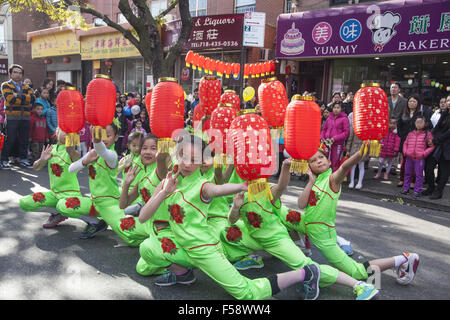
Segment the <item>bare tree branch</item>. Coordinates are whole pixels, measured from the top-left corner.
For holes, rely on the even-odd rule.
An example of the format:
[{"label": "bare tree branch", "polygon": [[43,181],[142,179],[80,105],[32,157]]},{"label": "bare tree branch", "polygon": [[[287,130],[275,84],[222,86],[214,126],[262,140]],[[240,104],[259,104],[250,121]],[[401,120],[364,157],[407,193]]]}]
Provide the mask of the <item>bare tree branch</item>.
[{"label": "bare tree branch", "polygon": [[180,35],[178,39],[177,43],[170,48],[165,60],[167,61],[169,65],[173,65],[183,48],[185,44],[188,40],[190,36],[193,24],[189,9],[189,0],[179,0],[179,10],[181,18],[182,23],[182,27]]}]

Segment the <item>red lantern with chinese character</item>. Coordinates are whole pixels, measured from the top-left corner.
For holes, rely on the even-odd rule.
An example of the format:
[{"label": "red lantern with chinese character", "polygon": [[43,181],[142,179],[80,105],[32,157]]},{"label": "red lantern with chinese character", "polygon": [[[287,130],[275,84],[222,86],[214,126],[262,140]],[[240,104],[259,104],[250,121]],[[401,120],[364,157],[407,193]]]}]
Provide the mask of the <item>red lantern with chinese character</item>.
[{"label": "red lantern with chinese character", "polygon": [[220,100],[221,94],[221,84],[219,80],[214,76],[205,76],[200,80],[199,87],[199,98],[203,106],[203,111],[204,109],[205,114],[210,115],[217,106]]},{"label": "red lantern with chinese character", "polygon": [[219,103],[218,107],[212,112],[211,117],[210,123],[211,129],[208,133],[210,137],[210,142],[211,150],[215,152],[214,165],[215,167],[219,167],[223,164],[227,164],[227,134],[232,122],[237,115],[237,112],[230,103]]},{"label": "red lantern with chinese character", "polygon": [[109,76],[97,74],[94,79],[90,81],[87,87],[85,110],[86,120],[92,125],[93,135],[94,139],[100,139],[105,140],[107,137],[105,127],[111,124],[114,118],[116,101],[116,88]]},{"label": "red lantern with chinese character", "polygon": [[57,110],[58,126],[62,131],[66,133],[66,146],[75,146],[80,145],[80,139],[78,133],[80,131],[84,128],[85,124],[84,105],[84,99],[82,94],[73,87],[64,87],[57,97]]},{"label": "red lantern with chinese character", "polygon": [[232,69],[233,77],[234,79],[238,79],[239,78],[240,68],[240,64],[236,63],[233,63],[232,65]]},{"label": "red lantern with chinese character", "polygon": [[188,67],[190,67],[193,62],[194,54],[194,53],[191,49],[187,54],[185,60],[187,68]]},{"label": "red lantern with chinese character", "polygon": [[378,141],[385,137],[388,132],[389,118],[389,111],[386,93],[380,87],[379,83],[369,83],[365,84],[362,84],[360,89],[355,94],[354,99],[353,122],[353,129],[357,137],[364,141],[370,140],[370,156],[378,157],[380,152],[381,146]]},{"label": "red lantern with chinese character", "polygon": [[276,68],[275,63],[275,62],[276,61],[273,60],[269,61],[269,68],[271,75],[274,75],[275,73]]},{"label": "red lantern with chinese character", "polygon": [[219,103],[227,103],[231,104],[234,109],[238,112],[240,111],[240,101],[239,97],[235,91],[233,90],[225,90],[223,94],[221,95]]},{"label": "red lantern with chinese character", "polygon": [[291,165],[290,172],[305,174],[308,168],[307,159],[311,158],[317,152],[320,143],[321,115],[320,107],[314,101],[314,97],[304,97],[300,95],[294,95],[286,110],[286,114],[284,122],[284,145],[286,150],[293,159]]},{"label": "red lantern with chinese character", "polygon": [[258,98],[260,106],[262,117],[267,121],[268,125],[274,129],[280,129],[284,126],[284,121],[286,108],[289,103],[284,85],[274,77],[263,80],[258,89]]},{"label": "red lantern with chinese character", "polygon": [[150,116],[150,108],[151,104],[152,90],[154,89],[148,89],[147,93],[145,97],[145,103],[148,115]]},{"label": "red lantern with chinese character", "polygon": [[170,148],[174,146],[172,135],[177,129],[182,129],[184,124],[184,90],[178,83],[177,79],[168,77],[164,78],[160,78],[158,82],[153,89],[151,98],[150,117],[150,128],[152,133],[159,138],[158,145],[158,152],[165,153],[169,152]]},{"label": "red lantern with chinese character", "polygon": [[276,168],[275,154],[273,148],[269,128],[266,121],[261,117],[254,113],[244,113],[233,120],[229,130],[229,141],[233,142],[234,162],[236,171],[240,178],[248,181],[248,196],[250,202],[262,197],[272,200],[272,197],[267,178],[271,176]]}]

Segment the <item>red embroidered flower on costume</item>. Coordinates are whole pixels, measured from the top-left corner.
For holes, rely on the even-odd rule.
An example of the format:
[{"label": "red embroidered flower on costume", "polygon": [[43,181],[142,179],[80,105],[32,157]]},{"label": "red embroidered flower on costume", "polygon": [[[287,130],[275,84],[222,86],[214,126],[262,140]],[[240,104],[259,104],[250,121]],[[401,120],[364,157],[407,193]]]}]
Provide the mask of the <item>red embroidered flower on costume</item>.
[{"label": "red embroidered flower on costume", "polygon": [[45,200],[45,195],[43,193],[39,192],[37,193],[33,193],[33,198],[34,202],[38,202],[43,203]]},{"label": "red embroidered flower on costume", "polygon": [[123,231],[128,230],[133,230],[135,226],[135,221],[134,217],[126,217],[128,218],[123,218],[121,221],[120,227]]},{"label": "red embroidered flower on costume", "polygon": [[294,224],[299,224],[301,220],[301,216],[300,212],[295,211],[291,210],[293,211],[289,211],[288,215],[286,217],[286,221],[291,223]]},{"label": "red embroidered flower on costume", "polygon": [[63,171],[60,165],[56,163],[53,163],[51,166],[52,172],[55,176],[60,177]]},{"label": "red embroidered flower on costume", "polygon": [[230,226],[227,230],[226,239],[231,242],[236,242],[240,241],[242,237],[242,233],[238,226]]},{"label": "red embroidered flower on costume", "polygon": [[179,205],[175,204],[176,205],[170,205],[169,207],[169,211],[172,219],[177,223],[181,224],[185,215],[184,216],[184,211]]},{"label": "red embroidered flower on costume", "polygon": [[178,165],[176,164],[175,166],[174,164],[173,171],[174,174],[177,173],[178,169]]},{"label": "red embroidered flower on costume", "polygon": [[98,216],[99,214],[99,213],[95,208],[93,204],[92,204],[89,212],[89,216]]},{"label": "red embroidered flower on costume", "polygon": [[92,166],[94,165],[90,165],[89,168],[89,175],[92,180],[95,180],[96,172],[94,167]]},{"label": "red embroidered flower on costume", "polygon": [[311,190],[309,197],[308,205],[309,204],[311,206],[316,206],[318,199],[316,198],[316,194],[314,190]]},{"label": "red embroidered flower on costume", "polygon": [[177,250],[175,243],[170,239],[168,238],[162,238],[160,239],[161,243],[161,246],[163,250],[164,253],[176,254]]},{"label": "red embroidered flower on costume", "polygon": [[150,200],[151,196],[149,192],[146,188],[142,188],[141,191],[141,195],[145,203],[146,203]]},{"label": "red embroidered flower on costume", "polygon": [[247,212],[247,217],[250,224],[255,228],[260,228],[260,226],[263,221],[261,216],[254,212]]},{"label": "red embroidered flower on costume", "polygon": [[67,209],[68,208],[79,209],[81,204],[79,199],[76,197],[72,197],[67,199],[65,204]]}]

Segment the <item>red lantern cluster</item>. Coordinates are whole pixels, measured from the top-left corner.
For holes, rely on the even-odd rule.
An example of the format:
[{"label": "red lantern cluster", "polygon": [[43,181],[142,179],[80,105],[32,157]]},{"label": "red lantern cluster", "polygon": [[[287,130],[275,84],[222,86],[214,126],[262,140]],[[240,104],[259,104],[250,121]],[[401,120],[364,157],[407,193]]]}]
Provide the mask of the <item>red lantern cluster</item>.
[{"label": "red lantern cluster", "polygon": [[150,126],[151,132],[159,138],[158,145],[158,152],[164,153],[168,153],[173,144],[172,135],[177,129],[182,129],[184,124],[184,91],[175,78],[160,78],[158,83],[153,89],[151,98],[150,117]]},{"label": "red lantern cluster", "polygon": [[97,139],[106,139],[106,132],[103,128],[111,124],[114,118],[115,113],[116,89],[109,76],[97,74],[94,79],[89,82],[86,93],[86,104],[85,111],[86,119],[93,127],[93,137]]},{"label": "red lantern cluster", "polygon": [[223,94],[221,95],[219,103],[227,103],[231,104],[236,111],[239,112],[240,108],[240,99],[236,92],[233,90],[225,90]]},{"label": "red lantern cluster", "polygon": [[220,100],[221,94],[221,82],[214,76],[206,76],[201,79],[199,85],[199,89],[198,89],[200,101],[203,107],[204,114],[210,115],[217,106]]},{"label": "red lantern cluster", "polygon": [[353,123],[353,129],[358,138],[364,141],[369,140],[371,144],[370,153],[371,156],[375,156],[379,153],[381,145],[377,142],[387,135],[389,120],[389,111],[386,93],[381,89],[379,84],[375,83],[370,83],[368,84],[362,84],[360,89],[355,93],[354,100]]},{"label": "red lantern cluster", "polygon": [[261,117],[254,113],[246,113],[235,118],[231,124],[230,129],[230,138],[233,144],[234,160],[235,169],[240,178],[249,182],[248,191],[249,200],[253,201],[261,196],[270,199],[272,198],[269,186],[267,180],[274,172],[276,164],[269,128],[266,121]]},{"label": "red lantern cluster", "polygon": [[271,61],[262,62],[262,63],[249,64],[245,64],[244,69],[244,78],[255,77],[262,77],[267,76],[276,74],[275,73],[275,61],[271,60]]},{"label": "red lantern cluster", "polygon": [[211,117],[211,129],[209,133],[210,137],[210,142],[211,150],[215,152],[215,156],[214,163],[216,167],[223,163],[226,163],[226,154],[228,153],[227,146],[227,135],[232,122],[237,115],[238,110],[235,110],[231,104],[219,103],[218,107],[212,112]]},{"label": "red lantern cluster", "polygon": [[85,125],[84,104],[84,99],[82,94],[73,87],[64,87],[57,97],[57,111],[58,125],[61,130],[66,133],[66,146],[75,146],[80,144],[78,132],[82,130]]},{"label": "red lantern cluster", "polygon": [[317,152],[320,143],[321,115],[320,107],[314,101],[314,97],[304,97],[299,95],[295,95],[287,107],[284,125],[284,145],[286,150],[293,159],[291,166],[291,172],[299,173],[303,174],[307,172],[308,166],[306,160],[310,158]]},{"label": "red lantern cluster", "polygon": [[266,120],[270,127],[275,128],[279,128],[283,127],[284,123],[285,115],[286,108],[289,103],[284,85],[274,77],[262,81],[262,82],[258,89],[258,98],[260,106],[262,117]]}]

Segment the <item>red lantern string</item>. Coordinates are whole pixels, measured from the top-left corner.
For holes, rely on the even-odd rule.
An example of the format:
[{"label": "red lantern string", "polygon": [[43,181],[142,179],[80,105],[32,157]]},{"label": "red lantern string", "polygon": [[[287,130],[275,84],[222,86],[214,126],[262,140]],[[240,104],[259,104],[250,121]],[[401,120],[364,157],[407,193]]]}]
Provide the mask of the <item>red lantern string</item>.
[{"label": "red lantern string", "polygon": [[73,87],[64,87],[57,97],[57,109],[58,125],[61,130],[66,133],[66,140],[65,144],[67,147],[80,145],[80,140],[78,132],[82,130],[85,125],[84,99],[82,94]]},{"label": "red lantern string", "polygon": [[293,159],[291,165],[290,172],[302,174],[306,173],[308,168],[307,159],[311,158],[317,151],[320,143],[321,115],[320,107],[314,101],[314,97],[304,97],[299,95],[295,95],[287,107],[284,123],[284,145],[286,150]]}]

